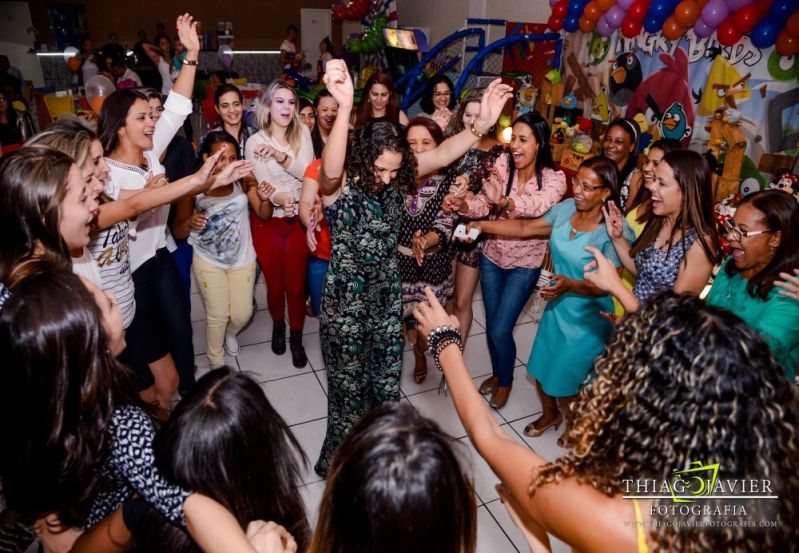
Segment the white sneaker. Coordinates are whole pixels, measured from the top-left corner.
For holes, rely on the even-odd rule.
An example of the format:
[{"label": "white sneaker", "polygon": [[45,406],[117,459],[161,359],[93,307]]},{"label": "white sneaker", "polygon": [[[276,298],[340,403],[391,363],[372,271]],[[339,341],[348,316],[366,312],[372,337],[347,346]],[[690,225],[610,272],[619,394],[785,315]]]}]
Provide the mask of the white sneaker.
[{"label": "white sneaker", "polygon": [[224,348],[227,353],[235,357],[239,354],[240,350],[240,346],[236,336],[226,336],[224,344]]}]

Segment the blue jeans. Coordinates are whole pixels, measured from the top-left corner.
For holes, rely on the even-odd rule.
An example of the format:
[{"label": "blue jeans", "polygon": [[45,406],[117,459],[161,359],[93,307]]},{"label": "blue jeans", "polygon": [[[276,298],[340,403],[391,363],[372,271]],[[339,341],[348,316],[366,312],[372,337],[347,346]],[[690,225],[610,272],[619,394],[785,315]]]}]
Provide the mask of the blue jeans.
[{"label": "blue jeans", "polygon": [[503,387],[512,386],[513,370],[516,363],[516,346],[513,336],[513,330],[518,317],[532,292],[539,276],[540,268],[525,268],[503,269],[498,266],[481,254],[479,261],[479,268],[482,292],[486,315],[487,339],[493,374],[499,378],[499,385]]},{"label": "blue jeans", "polygon": [[190,301],[191,287],[191,281],[190,277],[191,271],[193,252],[192,246],[185,240],[176,240],[177,249],[171,253],[177,267],[186,298]]},{"label": "blue jeans", "polygon": [[311,306],[313,310],[317,315],[320,313],[323,288],[324,288],[325,277],[329,263],[329,261],[308,255],[306,286]]}]

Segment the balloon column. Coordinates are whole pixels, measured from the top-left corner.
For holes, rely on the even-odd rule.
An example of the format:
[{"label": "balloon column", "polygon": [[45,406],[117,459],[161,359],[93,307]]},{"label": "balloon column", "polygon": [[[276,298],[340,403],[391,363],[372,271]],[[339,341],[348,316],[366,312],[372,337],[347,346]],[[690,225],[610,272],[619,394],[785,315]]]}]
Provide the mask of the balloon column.
[{"label": "balloon column", "polygon": [[332,17],[335,22],[340,22],[344,20],[360,20],[367,16],[371,8],[370,0],[354,0],[349,2],[333,4],[331,10]]},{"label": "balloon column", "polygon": [[364,32],[357,36],[352,37],[346,42],[344,47],[346,51],[352,54],[372,54],[380,50],[385,46],[382,31],[388,24],[388,18],[383,15],[376,17],[371,27],[368,27]]},{"label": "balloon column", "polygon": [[697,37],[704,38],[716,33],[717,41],[724,46],[732,46],[748,33],[754,46],[761,48],[768,48],[776,44],[777,51],[784,56],[799,55],[799,2],[794,0],[549,0],[552,11],[547,27],[556,32],[564,29],[569,32],[596,32],[606,38],[618,29],[626,38],[633,38],[644,30],[650,33],[660,32],[664,38],[673,41],[679,40],[687,30],[692,28]]},{"label": "balloon column", "polygon": [[108,77],[101,75],[95,75],[89,79],[85,84],[85,91],[87,99],[95,113],[99,115],[103,104],[106,98],[116,90],[114,83]]},{"label": "balloon column", "polygon": [[63,54],[66,63],[68,67],[72,72],[76,72],[80,69],[82,61],[79,51],[75,46],[69,46],[64,49]]}]

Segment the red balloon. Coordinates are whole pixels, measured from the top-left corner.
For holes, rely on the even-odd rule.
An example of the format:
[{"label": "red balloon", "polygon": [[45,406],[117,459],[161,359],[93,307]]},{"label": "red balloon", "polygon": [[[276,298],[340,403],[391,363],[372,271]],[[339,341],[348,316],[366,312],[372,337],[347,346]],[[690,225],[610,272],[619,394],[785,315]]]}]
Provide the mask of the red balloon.
[{"label": "red balloon", "polygon": [[640,22],[630,19],[632,18],[626,17],[621,26],[621,31],[624,36],[628,38],[633,38],[639,34],[642,28],[642,26]]},{"label": "red balloon", "polygon": [[797,13],[792,14],[788,20],[784,29],[787,33],[787,34],[793,38],[799,39],[799,12],[795,12]]},{"label": "red balloon", "polygon": [[687,27],[692,26],[696,21],[701,13],[701,9],[696,1],[692,0],[684,0],[679,4],[678,4],[673,14],[676,21],[681,25]]},{"label": "red balloon", "polygon": [[562,19],[567,15],[568,9],[568,3],[564,0],[562,0],[555,4],[552,9],[552,16],[557,18]]},{"label": "red balloon", "polygon": [[669,16],[664,22],[660,33],[667,39],[673,41],[678,40],[682,36],[686,29],[675,20],[674,16]]},{"label": "red balloon", "polygon": [[786,56],[796,55],[799,51],[799,39],[792,37],[785,29],[780,32],[776,41],[776,48],[779,54]]},{"label": "red balloon", "polygon": [[563,27],[564,21],[562,18],[558,18],[551,16],[548,21],[548,25],[549,29],[555,32],[560,31]]},{"label": "red balloon", "polygon": [[741,39],[742,33],[741,31],[736,25],[734,16],[729,16],[720,24],[716,31],[717,35],[717,39],[723,46],[731,46],[737,43]]},{"label": "red balloon", "polygon": [[602,16],[603,12],[595,0],[591,0],[585,7],[582,17],[590,21],[595,22]]},{"label": "red balloon", "polygon": [[579,20],[579,30],[585,33],[589,33],[594,30],[595,26],[596,26],[596,22],[589,20],[583,16]]},{"label": "red balloon", "polygon": [[338,5],[333,8],[332,13],[333,20],[337,22],[342,22],[345,18],[346,13],[346,9],[343,5]]},{"label": "red balloon", "polygon": [[648,10],[649,4],[646,0],[636,0],[630,7],[627,13],[627,17],[634,21],[641,23],[643,22],[646,16]]},{"label": "red balloon", "polygon": [[762,12],[757,4],[750,4],[735,12],[734,16],[735,26],[743,33],[749,33],[759,22],[762,16]]}]

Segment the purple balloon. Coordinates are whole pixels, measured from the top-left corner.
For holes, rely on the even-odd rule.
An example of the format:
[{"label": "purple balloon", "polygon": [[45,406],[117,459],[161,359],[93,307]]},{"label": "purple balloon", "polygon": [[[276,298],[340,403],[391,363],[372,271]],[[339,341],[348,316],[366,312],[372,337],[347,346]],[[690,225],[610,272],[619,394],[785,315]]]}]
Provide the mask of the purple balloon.
[{"label": "purple balloon", "polygon": [[701,18],[706,24],[714,29],[718,27],[728,16],[730,13],[730,9],[725,1],[726,0],[712,0],[706,4],[701,13]]},{"label": "purple balloon", "polygon": [[618,0],[616,6],[618,6],[626,13],[629,9],[631,5],[636,1],[634,0]]},{"label": "purple balloon", "polygon": [[709,36],[714,32],[714,28],[706,24],[701,17],[694,23],[693,30],[696,36],[700,38],[705,38]]},{"label": "purple balloon", "polygon": [[727,5],[732,12],[737,11],[746,6],[751,4],[755,2],[755,0],[727,0]]},{"label": "purple balloon", "polygon": [[613,33],[614,29],[609,24],[606,18],[606,14],[599,19],[597,23],[596,28],[597,33],[604,37],[609,37]]},{"label": "purple balloon", "polygon": [[625,16],[625,11],[617,5],[613,5],[603,17],[605,17],[609,26],[613,29],[618,28],[621,24]]}]

